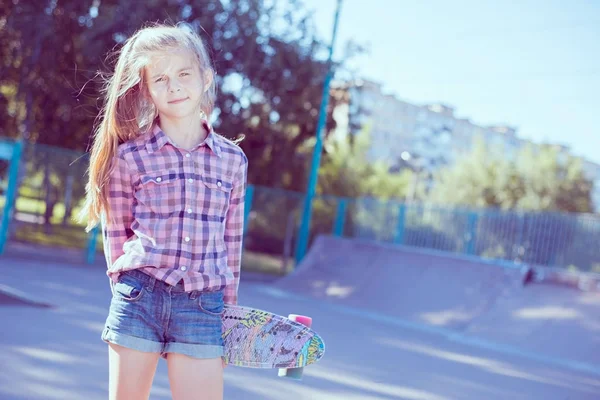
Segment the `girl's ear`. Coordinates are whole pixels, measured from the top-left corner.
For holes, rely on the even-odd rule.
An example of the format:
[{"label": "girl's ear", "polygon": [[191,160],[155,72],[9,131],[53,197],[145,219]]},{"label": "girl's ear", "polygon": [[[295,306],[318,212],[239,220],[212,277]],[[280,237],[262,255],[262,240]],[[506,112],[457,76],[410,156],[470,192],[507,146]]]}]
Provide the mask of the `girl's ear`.
[{"label": "girl's ear", "polygon": [[209,68],[204,71],[204,83],[203,92],[207,92],[211,86],[213,82],[214,77],[212,69]]}]

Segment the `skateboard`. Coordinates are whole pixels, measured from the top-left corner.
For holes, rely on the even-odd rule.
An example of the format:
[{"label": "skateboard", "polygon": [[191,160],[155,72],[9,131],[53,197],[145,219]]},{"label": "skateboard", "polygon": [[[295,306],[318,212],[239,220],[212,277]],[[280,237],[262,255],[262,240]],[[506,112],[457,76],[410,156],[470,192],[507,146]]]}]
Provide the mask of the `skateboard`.
[{"label": "skateboard", "polygon": [[223,326],[224,358],[227,364],[240,367],[259,368],[279,368],[279,376],[298,379],[302,377],[303,367],[317,362],[324,355],[325,347],[323,340],[316,332],[311,329],[312,318],[293,314],[287,318],[270,312],[248,307],[240,306],[226,305],[222,317]]}]

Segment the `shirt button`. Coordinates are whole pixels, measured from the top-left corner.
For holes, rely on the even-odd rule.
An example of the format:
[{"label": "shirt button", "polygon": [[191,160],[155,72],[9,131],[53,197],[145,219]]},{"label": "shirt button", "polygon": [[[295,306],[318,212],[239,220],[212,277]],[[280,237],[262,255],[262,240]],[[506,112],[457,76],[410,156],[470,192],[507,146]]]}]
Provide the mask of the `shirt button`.
[{"label": "shirt button", "polygon": [[222,182],[221,181],[217,181],[217,186],[220,187],[222,186]]},{"label": "shirt button", "polygon": [[189,183],[193,183],[193,179],[191,178],[189,178],[188,181]]},{"label": "shirt button", "polygon": [[186,153],[186,157],[188,158],[192,156],[188,153]]},{"label": "shirt button", "polygon": [[192,209],[190,207],[188,210],[187,208],[187,213],[190,214],[192,213]]},{"label": "shirt button", "polygon": [[187,269],[187,267],[186,266],[182,266],[179,268],[183,271],[186,271]]},{"label": "shirt button", "polygon": [[157,179],[157,182],[161,182],[162,180],[162,178],[161,177],[157,177],[156,181]]},{"label": "shirt button", "polygon": [[185,241],[188,242],[191,240],[190,237],[185,237]]}]

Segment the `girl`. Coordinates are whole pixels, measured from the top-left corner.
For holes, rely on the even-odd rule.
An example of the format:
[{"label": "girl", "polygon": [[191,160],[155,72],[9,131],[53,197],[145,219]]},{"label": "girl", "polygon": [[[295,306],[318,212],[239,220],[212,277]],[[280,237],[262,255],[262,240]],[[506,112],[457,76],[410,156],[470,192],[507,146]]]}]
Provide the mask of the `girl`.
[{"label": "girl", "polygon": [[88,231],[101,222],[109,277],[113,294],[102,338],[109,345],[109,399],[148,399],[160,355],[166,359],[173,399],[221,399],[223,395],[223,380],[221,316],[225,304],[236,304],[241,260],[247,157],[237,145],[216,134],[207,121],[214,104],[215,80],[205,46],[195,33],[184,27],[160,25],[141,29],[126,41],[120,51],[114,73],[107,83],[105,103],[91,153],[85,207],[82,215],[88,219]]}]

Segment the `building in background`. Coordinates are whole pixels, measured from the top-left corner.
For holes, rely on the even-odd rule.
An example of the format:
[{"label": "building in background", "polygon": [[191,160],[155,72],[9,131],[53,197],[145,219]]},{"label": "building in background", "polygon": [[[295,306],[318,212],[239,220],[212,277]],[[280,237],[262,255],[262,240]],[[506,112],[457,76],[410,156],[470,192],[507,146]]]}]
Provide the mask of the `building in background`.
[{"label": "building in background", "polygon": [[334,112],[338,128],[336,135],[353,134],[368,128],[371,138],[371,146],[368,153],[369,161],[382,160],[387,162],[392,169],[404,165],[407,158],[418,164],[421,169],[433,171],[442,165],[451,163],[458,157],[471,149],[475,139],[480,136],[488,146],[500,149],[509,157],[514,157],[525,141],[517,138],[515,128],[504,126],[481,127],[466,119],[456,118],[454,108],[444,104],[415,105],[399,99],[392,95],[383,92],[380,83],[364,80],[336,85],[337,91],[346,93],[345,100]]},{"label": "building in background", "polygon": [[[441,166],[453,163],[460,156],[471,151],[476,140],[481,138],[489,149],[500,152],[510,159],[514,159],[522,148],[528,144],[536,144],[517,136],[516,128],[506,125],[482,126],[475,124],[468,119],[456,117],[454,108],[445,104],[436,104],[416,105],[399,99],[393,95],[384,93],[381,83],[365,80],[359,80],[352,82],[336,82],[332,87],[332,95],[336,96],[337,105],[333,113],[337,126],[334,136],[339,138],[368,129],[371,139],[367,157],[371,161],[381,160],[387,162],[392,172],[407,168],[419,171],[423,176],[431,178],[433,172]],[[596,210],[600,210],[600,166],[584,160],[585,176],[595,182],[594,201]],[[572,153],[567,146],[555,145],[559,147],[559,154],[566,160]]]}]

